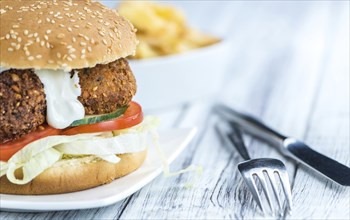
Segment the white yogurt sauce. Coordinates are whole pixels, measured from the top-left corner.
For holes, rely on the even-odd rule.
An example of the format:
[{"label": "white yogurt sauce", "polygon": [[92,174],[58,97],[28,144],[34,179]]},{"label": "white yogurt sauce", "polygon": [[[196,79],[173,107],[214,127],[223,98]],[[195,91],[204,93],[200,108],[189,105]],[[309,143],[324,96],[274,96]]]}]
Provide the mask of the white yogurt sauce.
[{"label": "white yogurt sauce", "polygon": [[0,66],[0,73],[9,69],[10,68],[7,68]]},{"label": "white yogurt sauce", "polygon": [[72,78],[70,73],[63,70],[53,70],[44,69],[40,70],[34,70],[34,71],[44,85],[44,90],[46,95],[47,113],[47,123],[51,126],[55,128],[62,129],[68,127],[73,121],[78,120],[84,118],[85,113],[83,105],[79,102],[78,98],[81,94],[81,88],[80,88],[78,75],[79,74],[75,73]]}]

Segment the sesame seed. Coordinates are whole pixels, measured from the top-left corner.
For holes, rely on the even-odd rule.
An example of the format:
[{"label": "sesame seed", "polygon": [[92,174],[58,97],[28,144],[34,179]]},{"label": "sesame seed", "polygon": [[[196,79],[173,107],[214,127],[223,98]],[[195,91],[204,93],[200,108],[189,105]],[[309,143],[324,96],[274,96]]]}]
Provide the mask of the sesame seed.
[{"label": "sesame seed", "polygon": [[10,39],[10,34],[6,34],[5,38],[8,39]]},{"label": "sesame seed", "polygon": [[44,35],[44,39],[46,40],[50,40],[49,39],[47,35]]},{"label": "sesame seed", "polygon": [[38,20],[37,23],[40,24],[42,23],[42,20]]},{"label": "sesame seed", "polygon": [[90,53],[92,50],[92,49],[89,45],[89,47],[87,47],[87,49]]},{"label": "sesame seed", "polygon": [[42,57],[42,55],[37,55],[36,57],[37,59],[41,59]]},{"label": "sesame seed", "polygon": [[66,36],[62,33],[61,33],[57,35],[58,36],[56,37],[61,39],[65,37]]},{"label": "sesame seed", "polygon": [[105,39],[101,40],[103,41],[103,44],[107,45],[107,41]]},{"label": "sesame seed", "polygon": [[18,43],[15,49],[18,50],[20,49],[21,45],[19,44]]},{"label": "sesame seed", "polygon": [[69,27],[67,28],[69,32],[72,32],[73,31],[71,27]]},{"label": "sesame seed", "polygon": [[42,47],[46,44],[45,43],[44,41],[41,41],[40,44]]},{"label": "sesame seed", "polygon": [[11,47],[9,47],[8,50],[9,52],[13,52],[15,50]]},{"label": "sesame seed", "polygon": [[29,60],[31,61],[35,59],[34,58],[33,56],[29,56],[28,59]]},{"label": "sesame seed", "polygon": [[98,33],[100,34],[98,35],[105,36],[104,32],[100,31]]},{"label": "sesame seed", "polygon": [[58,51],[57,53],[57,57],[60,58],[61,58],[61,55]]},{"label": "sesame seed", "polygon": [[50,34],[52,31],[51,30],[47,30],[46,33],[46,34]]},{"label": "sesame seed", "polygon": [[86,43],[84,42],[80,42],[81,47],[82,46],[86,46]]}]

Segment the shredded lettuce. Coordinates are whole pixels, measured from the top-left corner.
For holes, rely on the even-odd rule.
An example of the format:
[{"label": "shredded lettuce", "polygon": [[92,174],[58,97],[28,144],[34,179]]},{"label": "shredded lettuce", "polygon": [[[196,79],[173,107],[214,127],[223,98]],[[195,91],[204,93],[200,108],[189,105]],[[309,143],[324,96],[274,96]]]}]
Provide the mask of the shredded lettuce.
[{"label": "shredded lettuce", "polygon": [[[164,177],[170,177],[193,171],[197,173],[196,178],[201,174],[202,170],[201,166],[191,165],[184,169],[179,170],[175,172],[171,172],[166,158],[159,144],[159,138],[156,129],[159,123],[158,117],[146,117],[142,123],[127,129],[119,130],[111,132],[106,132],[83,134],[68,136],[58,135],[60,136],[51,136],[38,140],[27,145],[10,158],[8,162],[0,161],[0,177],[6,175],[9,181],[16,184],[25,184],[29,182],[44,171],[63,159],[80,158],[89,158],[103,160],[113,163],[118,163],[121,159],[115,155],[120,154],[138,152],[145,150],[149,146],[154,146],[162,163]],[[19,171],[23,172],[20,179],[15,173]],[[190,187],[195,183],[186,183],[185,187]]]},{"label": "shredded lettuce", "polygon": [[1,161],[0,162],[0,177],[6,174],[6,172],[8,168],[8,163]]},{"label": "shredded lettuce", "polygon": [[[29,182],[41,173],[50,167],[58,161],[65,155],[74,155],[78,156],[85,155],[92,155],[103,160],[113,163],[117,163],[121,160],[115,155],[142,151],[147,147],[152,144],[152,138],[149,132],[157,127],[157,121],[152,118],[145,118],[145,120],[140,124],[128,129],[123,130],[114,134],[112,132],[81,134],[69,136],[65,136],[61,135],[57,136],[51,136],[38,140],[27,145],[10,158],[9,162],[0,162],[0,177],[4,175],[13,183],[18,184],[25,184]],[[21,179],[17,178],[15,174],[17,170],[22,171],[23,175]]]},{"label": "shredded lettuce", "polygon": [[[30,181],[49,167],[50,167],[55,163],[61,158],[62,155],[63,154],[52,148],[50,148],[36,155],[28,161],[23,164],[13,163],[9,163],[9,165],[6,174],[7,172],[7,177],[10,182],[17,184],[22,184],[30,182]],[[23,175],[22,179],[18,179],[15,175],[15,171],[21,168],[22,170]]]},{"label": "shredded lettuce", "polygon": [[159,137],[158,133],[152,130],[151,132],[153,139],[154,146],[160,159],[162,163],[163,173],[164,177],[169,178],[167,177],[177,176],[186,173],[190,172],[194,172],[197,174],[196,175],[193,181],[191,182],[186,183],[185,186],[187,188],[191,188],[202,174],[202,167],[197,165],[192,164],[187,167],[188,168],[177,170],[179,171],[170,171],[170,167],[162,149],[159,144]]}]

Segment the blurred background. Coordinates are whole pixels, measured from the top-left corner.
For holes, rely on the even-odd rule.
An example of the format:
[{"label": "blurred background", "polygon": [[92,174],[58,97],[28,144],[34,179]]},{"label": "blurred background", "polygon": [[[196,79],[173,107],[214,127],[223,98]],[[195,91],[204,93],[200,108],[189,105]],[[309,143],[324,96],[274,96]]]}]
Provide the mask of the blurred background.
[{"label": "blurred background", "polygon": [[[231,91],[238,93],[246,89],[252,90],[256,83],[266,84],[271,86],[275,83],[282,83],[284,87],[293,86],[297,90],[302,90],[306,86],[310,86],[314,84],[303,83],[299,84],[297,80],[317,80],[322,71],[332,48],[339,48],[335,55],[337,60],[342,63],[345,72],[349,72],[348,64],[349,54],[349,1],[154,1],[154,3],[177,8],[184,14],[186,24],[189,27],[211,36],[218,37],[222,41],[198,50],[194,49],[177,55],[131,61],[132,68],[138,80],[139,90],[135,100],[142,102],[146,110],[158,110],[193,101],[199,98]],[[101,1],[112,8],[117,8],[120,3],[119,1]],[[244,100],[248,97],[235,96],[234,102],[238,104],[240,99]],[[299,77],[287,80],[292,73]],[[315,77],[307,77],[307,75],[315,75]],[[206,52],[206,57],[200,56]],[[284,96],[280,96],[281,102]]]}]

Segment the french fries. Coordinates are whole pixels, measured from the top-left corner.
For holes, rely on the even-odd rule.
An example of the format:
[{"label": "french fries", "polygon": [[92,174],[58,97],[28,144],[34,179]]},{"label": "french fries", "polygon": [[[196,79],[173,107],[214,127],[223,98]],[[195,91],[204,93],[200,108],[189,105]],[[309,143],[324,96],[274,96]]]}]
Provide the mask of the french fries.
[{"label": "french fries", "polygon": [[184,14],[179,10],[171,6],[161,5],[152,2],[144,1],[124,1],[119,6],[117,10],[121,15],[125,17],[138,29],[137,36],[140,42],[136,51],[136,55],[130,58],[141,59],[162,56],[179,53],[197,48],[206,46],[217,43],[220,39],[197,31],[190,28],[186,25],[186,20]]}]

